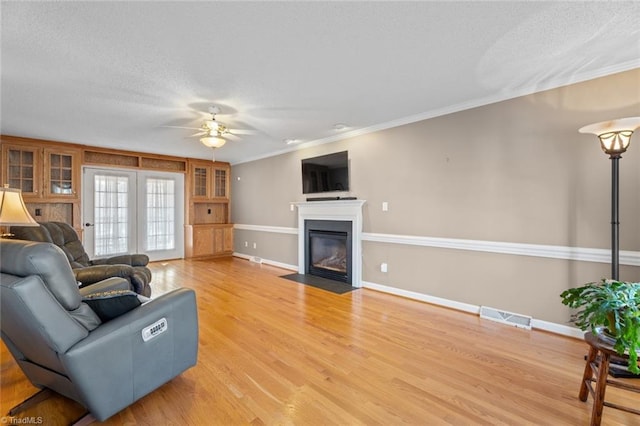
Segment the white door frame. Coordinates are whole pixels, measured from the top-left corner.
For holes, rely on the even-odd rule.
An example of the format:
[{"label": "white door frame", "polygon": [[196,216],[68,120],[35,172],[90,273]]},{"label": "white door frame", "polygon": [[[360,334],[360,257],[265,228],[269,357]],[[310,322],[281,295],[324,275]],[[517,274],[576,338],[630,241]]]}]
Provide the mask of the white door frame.
[{"label": "white door frame", "polygon": [[[184,174],[180,173],[152,171],[148,170],[137,170],[89,166],[82,166],[83,190],[81,208],[83,231],[83,242],[86,251],[90,258],[94,258],[94,230],[92,225],[94,212],[93,202],[94,198],[93,176],[98,173],[114,176],[126,176],[130,178],[129,195],[129,204],[130,208],[128,253],[146,253],[152,261],[180,258],[184,258]],[[146,181],[149,178],[175,179],[175,249],[168,251],[152,251],[144,250],[146,242]]]}]

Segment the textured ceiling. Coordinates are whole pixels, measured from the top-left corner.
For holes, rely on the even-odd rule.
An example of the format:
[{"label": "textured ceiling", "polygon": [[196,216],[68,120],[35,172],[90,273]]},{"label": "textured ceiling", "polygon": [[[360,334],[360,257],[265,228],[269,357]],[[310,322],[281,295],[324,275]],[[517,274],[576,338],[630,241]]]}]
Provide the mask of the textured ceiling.
[{"label": "textured ceiling", "polygon": [[[377,129],[386,128],[640,66],[640,2],[150,2],[1,2],[1,131],[6,134],[173,155],[211,159],[211,151],[189,135],[194,131],[166,126],[198,127],[207,116],[208,106],[217,105],[222,110],[217,119],[232,128],[253,132],[234,138],[216,152],[216,159],[237,163]],[[285,145],[284,139],[298,139],[299,145]],[[339,132],[332,127],[341,122],[348,126]]]}]

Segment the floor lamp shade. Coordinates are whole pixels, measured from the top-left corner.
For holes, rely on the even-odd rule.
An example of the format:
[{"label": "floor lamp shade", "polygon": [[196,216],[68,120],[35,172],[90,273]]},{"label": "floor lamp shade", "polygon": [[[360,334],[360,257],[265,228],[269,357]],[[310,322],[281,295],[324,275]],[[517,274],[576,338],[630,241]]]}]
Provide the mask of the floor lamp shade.
[{"label": "floor lamp shade", "polygon": [[626,151],[630,144],[632,134],[640,125],[640,117],[629,117],[591,124],[578,129],[580,133],[589,133],[597,135],[600,140],[601,146],[604,152],[610,156],[611,162],[611,256],[611,278],[615,280],[619,280],[619,162],[622,153]]},{"label": "floor lamp shade", "polygon": [[38,226],[38,224],[30,215],[23,201],[21,191],[18,189],[4,187],[0,189],[0,225],[5,226]]},{"label": "floor lamp shade", "polygon": [[640,127],[640,117],[629,117],[596,123],[579,128],[579,133],[589,133],[597,135],[600,140],[603,151],[611,156],[611,158],[618,157],[627,150],[634,130]]}]

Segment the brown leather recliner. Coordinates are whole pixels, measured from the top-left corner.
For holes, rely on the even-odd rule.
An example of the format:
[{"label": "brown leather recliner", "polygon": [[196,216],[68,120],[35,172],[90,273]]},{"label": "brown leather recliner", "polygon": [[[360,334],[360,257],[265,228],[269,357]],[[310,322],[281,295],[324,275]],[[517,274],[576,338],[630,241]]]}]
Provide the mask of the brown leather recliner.
[{"label": "brown leather recliner", "polygon": [[131,285],[131,289],[137,293],[148,297],[151,293],[150,283],[152,276],[151,272],[146,266],[149,261],[148,256],[143,254],[130,254],[90,260],[76,232],[69,224],[61,222],[41,222],[39,227],[28,227],[12,226],[11,231],[16,239],[52,243],[61,248],[67,257],[81,288],[101,281],[111,277],[119,277],[127,279]]}]

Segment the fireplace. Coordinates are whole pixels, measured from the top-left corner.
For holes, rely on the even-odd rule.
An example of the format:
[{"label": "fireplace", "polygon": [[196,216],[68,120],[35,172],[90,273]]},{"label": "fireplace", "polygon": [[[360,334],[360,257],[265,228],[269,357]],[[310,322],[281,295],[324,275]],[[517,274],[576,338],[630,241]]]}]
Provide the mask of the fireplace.
[{"label": "fireplace", "polygon": [[352,221],[319,220],[305,220],[305,257],[306,273],[350,284],[352,283]]},{"label": "fireplace", "polygon": [[[346,233],[345,249],[347,253],[347,277],[340,280],[358,288],[362,286],[362,210],[365,200],[333,200],[304,202],[294,203],[298,210],[298,274],[311,274],[316,272],[309,272],[309,238],[307,232],[310,229],[325,232],[319,236],[329,240],[336,239],[336,233]],[[324,243],[330,247],[336,242],[325,241]],[[333,259],[328,260],[324,263],[332,263]],[[321,223],[321,228],[315,225]],[[333,281],[339,278],[332,277]]]}]

